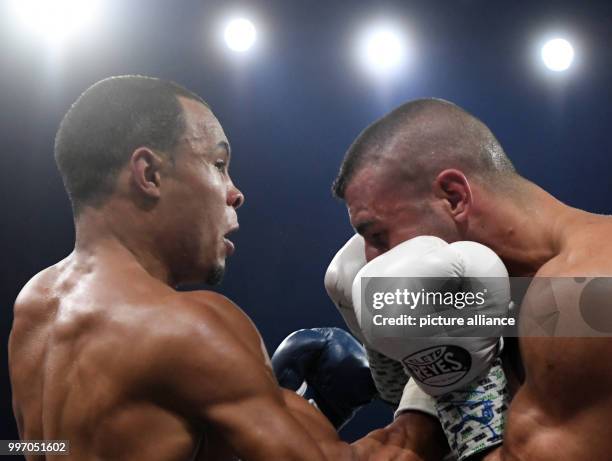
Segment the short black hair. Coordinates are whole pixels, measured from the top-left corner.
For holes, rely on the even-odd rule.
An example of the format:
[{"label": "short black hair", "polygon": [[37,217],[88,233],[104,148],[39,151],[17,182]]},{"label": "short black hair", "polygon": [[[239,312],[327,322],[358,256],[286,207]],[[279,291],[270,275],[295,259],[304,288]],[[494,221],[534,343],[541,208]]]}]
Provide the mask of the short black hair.
[{"label": "short black hair", "polygon": [[398,161],[393,164],[396,171],[404,179],[427,182],[442,169],[457,168],[489,180],[503,180],[515,174],[514,166],[503,150],[502,146],[487,126],[476,117],[451,102],[434,98],[424,98],[408,102],[398,107],[363,130],[346,152],[338,174],[332,185],[332,193],[340,199],[344,199],[346,189],[350,181],[362,167],[391,158]]},{"label": "short black hair", "polygon": [[132,152],[139,147],[145,146],[172,157],[173,150],[184,130],[183,110],[178,97],[195,100],[209,107],[199,96],[174,82],[138,75],[108,77],[94,84],[81,94],[68,111],[62,120],[55,139],[55,159],[76,216],[84,205],[98,206],[113,192],[118,172],[128,161]]}]

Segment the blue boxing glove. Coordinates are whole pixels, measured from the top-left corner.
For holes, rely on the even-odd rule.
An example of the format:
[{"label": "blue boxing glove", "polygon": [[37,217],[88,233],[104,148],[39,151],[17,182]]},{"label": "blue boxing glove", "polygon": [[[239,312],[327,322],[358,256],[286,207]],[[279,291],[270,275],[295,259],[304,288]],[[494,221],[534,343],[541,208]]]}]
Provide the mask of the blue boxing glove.
[{"label": "blue boxing glove", "polygon": [[316,405],[338,430],[355,415],[358,409],[373,400],[377,393],[370,371],[364,349],[360,343],[347,332],[339,328],[314,328],[298,330],[287,337],[278,347],[271,358],[273,369],[281,387],[297,391],[306,383],[307,389],[304,396],[313,399]]}]

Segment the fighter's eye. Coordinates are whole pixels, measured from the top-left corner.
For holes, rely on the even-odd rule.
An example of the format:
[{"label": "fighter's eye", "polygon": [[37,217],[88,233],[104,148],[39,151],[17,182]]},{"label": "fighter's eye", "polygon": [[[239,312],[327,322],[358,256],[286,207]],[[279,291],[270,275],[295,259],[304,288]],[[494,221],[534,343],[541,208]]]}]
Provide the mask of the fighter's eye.
[{"label": "fighter's eye", "polygon": [[227,169],[227,165],[225,161],[223,160],[218,160],[215,162],[215,166],[220,172],[225,173]]}]

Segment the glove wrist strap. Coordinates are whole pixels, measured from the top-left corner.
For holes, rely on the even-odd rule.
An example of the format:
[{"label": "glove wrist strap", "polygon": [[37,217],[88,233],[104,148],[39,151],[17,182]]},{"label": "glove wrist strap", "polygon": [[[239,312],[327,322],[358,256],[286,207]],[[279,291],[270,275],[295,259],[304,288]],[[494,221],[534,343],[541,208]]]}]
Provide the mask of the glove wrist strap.
[{"label": "glove wrist strap", "polygon": [[474,454],[502,443],[506,412],[509,405],[509,397],[506,387],[506,378],[501,363],[501,359],[496,358],[488,372],[460,390],[453,391],[436,398],[436,408],[440,422],[444,430],[450,447],[459,461],[462,461]]}]

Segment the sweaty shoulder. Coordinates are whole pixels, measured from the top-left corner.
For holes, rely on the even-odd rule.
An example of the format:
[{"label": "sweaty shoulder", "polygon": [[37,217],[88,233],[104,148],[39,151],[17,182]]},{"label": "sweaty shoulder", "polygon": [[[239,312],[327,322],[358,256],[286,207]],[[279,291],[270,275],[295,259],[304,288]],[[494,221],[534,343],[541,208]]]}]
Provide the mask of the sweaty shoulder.
[{"label": "sweaty shoulder", "polygon": [[251,321],[241,309],[224,296],[213,292],[202,291],[182,293],[164,299],[166,307],[152,326],[156,331],[147,334],[146,341],[149,345],[146,349],[147,377],[146,384],[148,389],[158,391],[154,394],[181,413],[197,419],[205,418],[209,409],[219,405],[267,392],[269,386],[275,382],[268,356],[260,336]]},{"label": "sweaty shoulder", "polygon": [[529,320],[537,332],[545,336],[568,337],[586,337],[609,336],[612,332],[612,311],[609,306],[609,300],[612,296],[612,246],[605,245],[606,235],[612,231],[612,225],[605,221],[601,224],[587,225],[581,232],[570,237],[567,244],[560,254],[541,267],[531,284],[523,303],[520,315],[524,327]]},{"label": "sweaty shoulder", "polygon": [[558,256],[554,258],[541,267],[536,276],[541,277],[612,277],[612,245],[608,244],[609,237],[612,233],[612,217],[596,216],[593,222],[588,221],[580,227],[578,232],[574,232],[570,234]]},{"label": "sweaty shoulder", "polygon": [[[179,292],[163,301],[164,306],[158,309],[160,326],[149,332],[148,340],[152,343],[156,356],[160,358],[160,364],[196,363],[202,366],[211,365],[208,371],[213,373],[219,360],[229,360],[233,357],[244,358],[255,366],[268,367],[269,359],[262,340],[256,328],[248,316],[235,304],[223,295],[210,291],[195,291],[193,292]],[[163,373],[163,366],[157,369]]]},{"label": "sweaty shoulder", "polygon": [[46,298],[57,277],[58,270],[57,265],[46,268],[31,278],[23,287],[20,291],[15,301],[15,311],[27,310],[30,311],[36,308],[39,302]]},{"label": "sweaty shoulder", "polygon": [[[16,352],[16,349],[20,348],[23,341],[33,333],[38,336],[42,336],[46,335],[46,331],[50,325],[57,308],[57,303],[55,298],[52,293],[52,288],[56,280],[58,271],[56,266],[51,266],[32,277],[20,291],[14,303],[14,316],[9,345],[9,352]],[[40,340],[37,345],[34,344],[27,346],[40,348]]]},{"label": "sweaty shoulder", "polygon": [[257,329],[249,317],[234,303],[226,297],[218,293],[210,291],[177,292],[178,314],[182,321],[188,321],[197,331],[196,337],[213,339],[217,336],[223,336],[225,340],[231,338],[241,343],[246,347],[260,353],[262,346],[262,341]]}]

